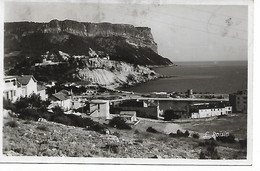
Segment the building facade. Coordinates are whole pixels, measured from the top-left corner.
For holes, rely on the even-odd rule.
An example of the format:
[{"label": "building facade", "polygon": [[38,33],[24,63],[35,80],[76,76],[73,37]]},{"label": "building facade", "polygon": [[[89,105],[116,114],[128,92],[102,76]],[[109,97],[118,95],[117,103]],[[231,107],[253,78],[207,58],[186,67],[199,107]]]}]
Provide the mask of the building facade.
[{"label": "building facade", "polygon": [[51,100],[51,104],[50,104],[49,108],[53,108],[53,107],[57,106],[61,107],[64,111],[68,111],[68,110],[72,109],[73,105],[72,106],[72,101],[71,92],[70,92],[66,90],[62,90],[56,93],[51,95],[49,99]]},{"label": "building facade", "polygon": [[223,115],[227,115],[232,113],[232,106],[219,107],[215,108],[204,106],[199,106],[199,107],[191,112],[191,118],[204,118],[218,116]]},{"label": "building facade", "polygon": [[110,112],[110,108],[109,101],[107,100],[93,100],[89,102],[90,108],[90,116],[93,117],[100,117],[108,119],[111,119]]},{"label": "building facade", "polygon": [[37,94],[39,94],[42,100],[46,100],[47,97],[45,91],[45,87],[42,85],[40,90],[37,80],[32,76],[34,75],[23,75],[21,76],[6,76],[4,79],[4,89],[3,94],[4,98],[14,102],[20,97],[25,97],[29,96],[34,93]]},{"label": "building facade", "polygon": [[233,108],[234,112],[242,112],[247,113],[247,90],[241,90],[229,95],[229,100]]}]

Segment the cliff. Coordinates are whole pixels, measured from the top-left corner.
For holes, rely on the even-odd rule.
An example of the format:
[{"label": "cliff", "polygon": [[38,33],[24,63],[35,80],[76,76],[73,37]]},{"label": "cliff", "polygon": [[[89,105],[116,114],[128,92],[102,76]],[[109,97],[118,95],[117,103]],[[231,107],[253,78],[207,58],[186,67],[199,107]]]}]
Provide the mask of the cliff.
[{"label": "cliff", "polygon": [[136,66],[123,62],[108,60],[96,58],[92,58],[86,62],[86,67],[83,68],[78,71],[78,77],[82,80],[88,81],[94,83],[104,86],[112,88],[117,88],[117,87],[133,85],[138,83],[147,82],[147,81],[155,79],[159,77],[159,75],[152,70],[143,66]]},{"label": "cliff", "polygon": [[16,52],[16,56],[36,56],[50,50],[60,50],[70,54],[71,55],[86,55],[90,47],[96,51],[101,51],[105,54],[109,55],[113,60],[124,61],[130,63],[144,65],[164,65],[171,64],[171,61],[166,58],[164,58],[157,53],[157,45],[154,40],[150,28],[146,27],[134,27],[133,25],[125,24],[98,23],[80,22],[69,20],[60,21],[56,20],[53,20],[48,23],[21,22],[9,23],[5,23],[4,27],[5,52],[5,56],[12,56],[12,52]]}]

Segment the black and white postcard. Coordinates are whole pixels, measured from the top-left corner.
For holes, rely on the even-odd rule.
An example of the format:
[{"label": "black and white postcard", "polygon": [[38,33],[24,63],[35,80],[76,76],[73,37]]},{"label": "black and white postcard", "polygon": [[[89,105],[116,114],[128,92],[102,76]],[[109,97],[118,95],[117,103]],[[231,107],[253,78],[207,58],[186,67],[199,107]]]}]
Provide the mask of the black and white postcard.
[{"label": "black and white postcard", "polygon": [[180,2],[170,1],[154,1],[96,1],[19,1],[5,1],[3,21],[3,68],[1,108],[2,129],[1,160],[5,162],[46,163],[71,163],[152,164],[249,165],[252,161],[252,24],[253,1],[229,1],[222,3],[211,1],[201,3],[189,1]]}]

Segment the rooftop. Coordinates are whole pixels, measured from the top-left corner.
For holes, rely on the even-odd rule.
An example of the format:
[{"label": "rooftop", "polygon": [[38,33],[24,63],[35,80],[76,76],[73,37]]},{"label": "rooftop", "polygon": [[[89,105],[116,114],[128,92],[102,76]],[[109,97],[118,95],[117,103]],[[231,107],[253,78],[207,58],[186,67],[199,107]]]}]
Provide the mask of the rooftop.
[{"label": "rooftop", "polygon": [[17,76],[17,78],[18,82],[19,82],[23,85],[27,85],[32,78],[36,83],[38,81],[32,76],[34,75],[23,75],[21,76]]}]

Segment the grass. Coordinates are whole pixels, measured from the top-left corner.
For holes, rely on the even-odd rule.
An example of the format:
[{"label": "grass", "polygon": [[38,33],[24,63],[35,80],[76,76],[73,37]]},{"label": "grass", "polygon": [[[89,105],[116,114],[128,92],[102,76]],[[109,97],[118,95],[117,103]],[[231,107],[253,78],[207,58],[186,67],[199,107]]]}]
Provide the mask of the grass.
[{"label": "grass", "polygon": [[198,121],[195,119],[188,123],[179,123],[180,126],[184,129],[197,132],[201,134],[213,135],[214,132],[219,133],[221,132],[226,133],[233,134],[236,138],[241,139],[245,139],[247,136],[247,115],[245,114],[232,114],[232,115],[225,117],[217,118],[209,121],[201,120]]}]

